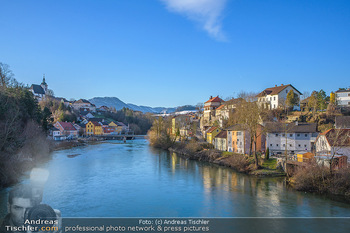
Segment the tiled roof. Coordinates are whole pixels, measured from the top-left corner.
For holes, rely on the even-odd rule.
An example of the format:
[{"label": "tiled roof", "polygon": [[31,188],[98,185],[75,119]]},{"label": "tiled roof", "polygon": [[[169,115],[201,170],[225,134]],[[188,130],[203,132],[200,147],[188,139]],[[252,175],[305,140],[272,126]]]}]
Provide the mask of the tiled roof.
[{"label": "tiled roof", "polygon": [[35,92],[33,93],[40,94],[45,94],[45,92],[43,88],[39,85],[35,84],[32,84],[30,88],[31,89]]},{"label": "tiled roof", "polygon": [[76,129],[71,122],[59,122],[59,123],[62,127],[64,130],[76,130]]},{"label": "tiled roof", "polygon": [[98,126],[102,126],[98,123],[100,122],[94,121],[88,121],[91,122],[93,125]]},{"label": "tiled roof", "polygon": [[226,105],[221,105],[215,110],[220,110],[224,108],[225,106]]},{"label": "tiled roof", "polygon": [[206,103],[213,102],[224,102],[222,99],[217,96],[215,97],[210,98],[208,101],[204,102]]},{"label": "tiled roof", "polygon": [[286,85],[276,86],[275,87],[267,88],[256,96],[257,97],[262,97],[268,95],[276,95],[280,93],[281,91],[290,86],[290,87],[294,88],[301,96],[301,93],[294,87],[290,84]]},{"label": "tiled roof", "polygon": [[267,124],[266,122],[265,129],[270,133],[281,133],[285,132],[290,133],[312,133],[316,132],[317,128],[317,123],[299,123],[298,121],[297,125],[295,122],[286,124],[278,122],[268,122]]},{"label": "tiled roof", "polygon": [[350,129],[350,116],[336,116],[335,119],[335,128],[340,129]]},{"label": "tiled roof", "polygon": [[103,122],[105,121],[104,118],[89,118],[90,121]]},{"label": "tiled roof", "polygon": [[240,124],[236,124],[231,126],[230,126],[225,129],[225,130],[230,131],[241,131],[245,130],[244,126]]},{"label": "tiled roof", "polygon": [[350,89],[345,89],[347,90],[337,90],[336,93],[346,92],[350,92]]},{"label": "tiled roof", "polygon": [[208,133],[211,133],[219,127],[211,127],[208,131]]},{"label": "tiled roof", "polygon": [[227,138],[227,131],[224,130],[220,132],[216,137],[217,138]]},{"label": "tiled roof", "polygon": [[331,129],[321,134],[325,136],[330,146],[340,146],[340,147],[344,146],[349,147],[350,145],[350,129]]}]

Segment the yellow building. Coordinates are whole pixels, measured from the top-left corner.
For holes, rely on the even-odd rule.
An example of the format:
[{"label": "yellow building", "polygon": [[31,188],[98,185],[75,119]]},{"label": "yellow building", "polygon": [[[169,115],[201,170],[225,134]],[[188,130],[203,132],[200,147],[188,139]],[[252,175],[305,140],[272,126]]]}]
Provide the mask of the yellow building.
[{"label": "yellow building", "polygon": [[126,126],[120,122],[114,123],[116,122],[111,121],[113,122],[109,123],[109,126],[114,128],[115,129],[115,133],[116,132],[119,134],[124,130],[122,129],[126,130]]},{"label": "yellow building", "polygon": [[311,160],[313,157],[314,159],[314,154],[310,152],[307,152],[303,154],[297,154],[297,158],[298,162],[307,162]]},{"label": "yellow building", "polygon": [[221,129],[217,127],[212,127],[208,130],[207,135],[207,142],[213,144],[213,139],[214,141],[215,136],[221,132]]},{"label": "yellow building", "polygon": [[96,121],[89,121],[86,125],[86,135],[102,135],[103,133],[102,125],[101,125]]}]

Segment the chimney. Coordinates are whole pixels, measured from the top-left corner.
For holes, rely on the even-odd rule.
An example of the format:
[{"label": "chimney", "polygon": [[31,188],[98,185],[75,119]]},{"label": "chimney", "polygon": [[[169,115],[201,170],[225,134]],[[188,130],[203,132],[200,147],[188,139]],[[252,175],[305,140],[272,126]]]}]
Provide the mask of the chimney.
[{"label": "chimney", "polygon": [[210,96],[210,99],[212,99],[212,96]]},{"label": "chimney", "polygon": [[295,125],[298,126],[298,121],[295,121]]},{"label": "chimney", "polygon": [[277,87],[277,85],[274,86]]},{"label": "chimney", "polygon": [[283,86],[283,84],[280,85]]}]

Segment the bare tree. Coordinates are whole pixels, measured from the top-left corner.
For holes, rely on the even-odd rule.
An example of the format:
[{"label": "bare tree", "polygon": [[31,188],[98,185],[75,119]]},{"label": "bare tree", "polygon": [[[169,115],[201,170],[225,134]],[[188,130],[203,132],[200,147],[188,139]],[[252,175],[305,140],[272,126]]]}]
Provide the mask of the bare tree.
[{"label": "bare tree", "polygon": [[335,156],[341,154],[349,154],[350,152],[350,129],[331,129],[324,133],[325,138],[323,139],[326,139],[329,145],[328,151],[329,155],[328,154],[329,159],[330,167],[329,167],[331,175],[335,166]]},{"label": "bare tree", "polygon": [[14,81],[13,76],[14,76],[8,65],[0,62],[0,87],[5,88],[12,85]]},{"label": "bare tree", "polygon": [[258,169],[259,165],[256,146],[258,137],[262,134],[262,130],[259,131],[260,124],[261,120],[261,116],[262,108],[258,105],[256,101],[255,94],[250,95],[246,93],[242,93],[239,94],[240,98],[244,97],[237,106],[235,114],[234,114],[237,119],[237,122],[243,125],[244,128],[248,131],[250,138],[250,145],[249,154],[252,154],[253,145],[254,145],[254,149],[255,165]]},{"label": "bare tree", "polygon": [[203,107],[204,107],[203,103],[199,102],[198,104],[197,102],[196,109],[199,113],[201,113],[203,112]]}]

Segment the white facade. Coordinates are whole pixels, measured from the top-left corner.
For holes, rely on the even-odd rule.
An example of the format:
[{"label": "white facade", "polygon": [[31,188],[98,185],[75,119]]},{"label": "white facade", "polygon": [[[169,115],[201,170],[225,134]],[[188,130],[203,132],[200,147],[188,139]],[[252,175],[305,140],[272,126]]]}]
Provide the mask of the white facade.
[{"label": "white facade", "polygon": [[[292,89],[294,93],[297,97],[298,96],[299,101],[298,105],[295,106],[298,111],[300,108],[300,95],[299,91],[294,88],[290,85],[286,85],[286,88],[277,93],[272,94],[273,92],[271,94],[267,94],[264,96],[262,96],[258,97],[258,103],[268,109],[275,109],[279,106],[283,105],[287,97],[288,92]],[[274,88],[270,88],[271,90]],[[274,87],[277,88],[277,87],[278,86]]]},{"label": "white facade", "polygon": [[225,138],[215,138],[214,143],[215,150],[216,149],[222,151],[227,151],[227,139]]},{"label": "white facade", "polygon": [[231,152],[233,151],[232,140],[232,133],[233,133],[232,131],[228,131],[227,134],[227,151]]},{"label": "white facade", "polygon": [[336,92],[336,96],[337,104],[340,106],[346,106],[350,107],[350,90],[346,90],[348,91],[338,91]]},{"label": "white facade", "polygon": [[277,132],[275,133],[267,133],[266,140],[266,147],[269,147],[270,152],[284,152],[286,148],[286,144],[287,146],[287,151],[288,153],[293,152],[295,152],[293,153],[305,151],[312,152],[313,143],[314,143],[316,139],[316,135],[312,133],[287,133],[287,135],[284,133]]},{"label": "white facade", "polygon": [[350,157],[350,148],[349,146],[345,147],[346,146],[342,147],[336,146],[332,147],[328,142],[325,136],[326,135],[321,135],[317,138],[316,145],[316,153],[322,155],[344,155]]}]

